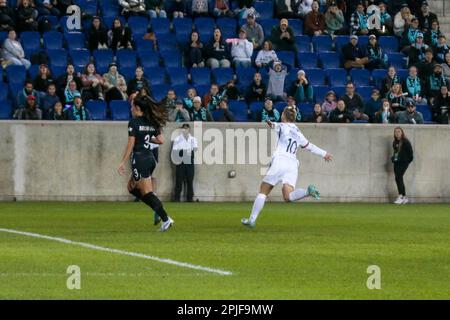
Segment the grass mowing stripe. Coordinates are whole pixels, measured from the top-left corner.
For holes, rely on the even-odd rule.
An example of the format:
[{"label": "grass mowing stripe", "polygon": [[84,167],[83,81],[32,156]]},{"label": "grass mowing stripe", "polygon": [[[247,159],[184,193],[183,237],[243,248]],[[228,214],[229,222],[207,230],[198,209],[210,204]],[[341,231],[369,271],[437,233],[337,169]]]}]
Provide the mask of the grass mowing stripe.
[{"label": "grass mowing stripe", "polygon": [[88,243],[74,241],[58,237],[53,237],[45,235],[9,229],[0,228],[0,232],[4,232],[14,234],[22,235],[37,238],[55,241],[63,243],[82,247],[90,249],[95,250],[124,255],[151,260],[159,262],[178,266],[207,272],[214,273],[222,275],[232,275],[232,272],[224,270],[211,268],[173,260],[171,259],[161,258],[138,253],[109,248],[90,244]]}]

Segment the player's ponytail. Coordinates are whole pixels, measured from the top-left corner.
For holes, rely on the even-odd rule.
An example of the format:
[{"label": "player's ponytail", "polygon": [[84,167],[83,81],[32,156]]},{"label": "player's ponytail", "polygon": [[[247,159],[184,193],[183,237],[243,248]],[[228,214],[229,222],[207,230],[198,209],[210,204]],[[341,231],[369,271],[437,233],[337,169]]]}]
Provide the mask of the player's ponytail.
[{"label": "player's ponytail", "polygon": [[151,98],[145,95],[138,95],[134,100],[134,104],[138,106],[144,114],[144,116],[156,129],[160,129],[166,125],[167,119],[167,113],[165,109],[161,104],[155,101]]}]

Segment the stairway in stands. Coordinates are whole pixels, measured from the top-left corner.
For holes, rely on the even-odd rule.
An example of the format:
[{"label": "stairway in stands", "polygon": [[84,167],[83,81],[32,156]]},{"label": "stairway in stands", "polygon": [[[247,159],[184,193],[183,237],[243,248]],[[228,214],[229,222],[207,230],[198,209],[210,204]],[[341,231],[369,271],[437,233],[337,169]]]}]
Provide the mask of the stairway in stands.
[{"label": "stairway in stands", "polygon": [[440,30],[446,35],[447,39],[450,39],[450,0],[429,0],[430,11],[434,13],[438,16],[438,18],[440,25]]}]

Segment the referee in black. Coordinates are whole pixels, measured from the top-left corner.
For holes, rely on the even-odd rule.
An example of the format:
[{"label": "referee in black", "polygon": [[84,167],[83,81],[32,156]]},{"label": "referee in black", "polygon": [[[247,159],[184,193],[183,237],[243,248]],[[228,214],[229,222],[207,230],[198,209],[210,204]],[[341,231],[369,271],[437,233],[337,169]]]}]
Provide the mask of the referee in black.
[{"label": "referee in black", "polygon": [[176,167],[176,177],[174,201],[179,203],[181,200],[181,193],[184,182],[186,185],[186,190],[187,202],[192,202],[194,194],[193,183],[195,171],[194,168],[194,154],[198,147],[197,139],[190,134],[190,124],[183,124],[181,128],[182,132],[173,140],[172,157]]}]

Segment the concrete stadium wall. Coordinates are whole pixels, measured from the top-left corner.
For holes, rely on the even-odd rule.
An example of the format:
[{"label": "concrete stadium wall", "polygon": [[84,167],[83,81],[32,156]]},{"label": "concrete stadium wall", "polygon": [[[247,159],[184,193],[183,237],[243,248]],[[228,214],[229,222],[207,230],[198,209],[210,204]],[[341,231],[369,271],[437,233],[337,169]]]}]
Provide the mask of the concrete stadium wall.
[{"label": "concrete stadium wall", "polygon": [[[90,200],[124,201],[132,199],[125,190],[128,177],[119,176],[116,171],[127,141],[127,124],[123,122],[54,122],[0,121],[0,200],[62,200],[67,201]],[[381,202],[392,201],[397,195],[391,161],[393,126],[356,124],[344,125],[322,124],[299,124],[300,129],[310,141],[334,154],[334,162],[328,163],[306,151],[298,151],[300,162],[298,186],[305,187],[310,183],[316,184],[321,192],[324,201],[350,201]],[[275,141],[262,123],[195,123],[195,135],[202,141],[196,159],[205,163],[196,165],[196,174],[194,183],[195,197],[202,201],[253,201],[261,179],[262,167],[268,167],[270,152],[263,149],[274,145]],[[403,126],[414,148],[415,158],[405,176],[408,196],[415,202],[450,202],[450,126],[418,125]],[[167,200],[171,198],[174,183],[174,171],[170,156],[170,136],[178,126],[171,124],[163,131],[167,142],[160,149],[160,161],[155,173],[158,195]],[[232,158],[243,160],[244,156],[255,164],[230,164]],[[279,186],[269,198],[274,201],[281,201],[281,192]],[[245,136],[258,140],[243,145]],[[227,173],[234,169],[237,175],[230,179]],[[230,143],[235,133],[241,141]],[[257,155],[256,150],[263,150],[262,155]],[[220,146],[225,148],[222,153]]]}]

